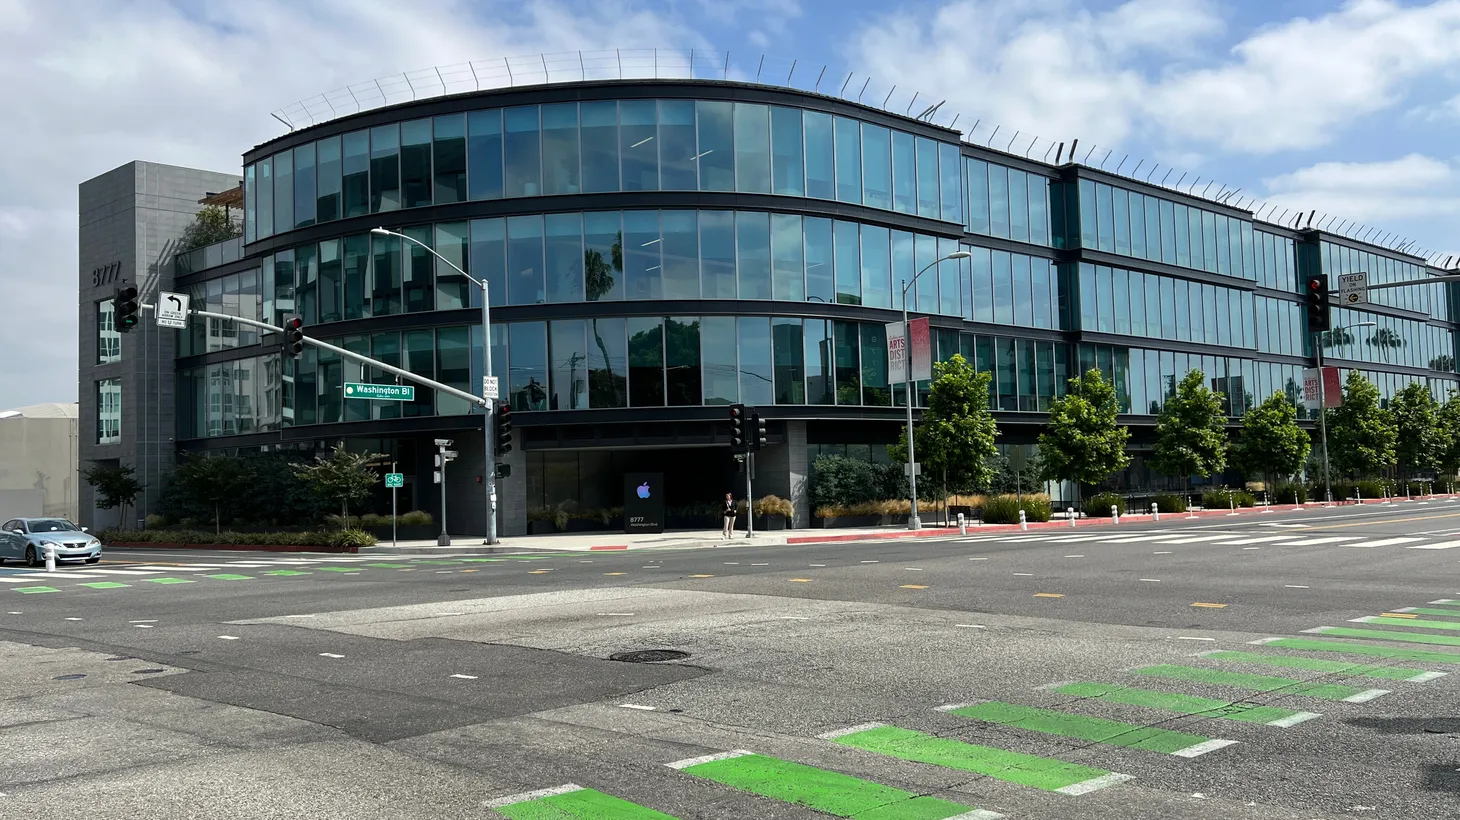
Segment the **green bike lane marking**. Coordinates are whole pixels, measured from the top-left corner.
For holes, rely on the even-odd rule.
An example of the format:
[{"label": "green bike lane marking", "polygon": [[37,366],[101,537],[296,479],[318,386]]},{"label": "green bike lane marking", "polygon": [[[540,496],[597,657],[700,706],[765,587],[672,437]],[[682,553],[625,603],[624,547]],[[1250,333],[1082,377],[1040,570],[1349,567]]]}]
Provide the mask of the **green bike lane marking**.
[{"label": "green bike lane marking", "polygon": [[1433,662],[1451,664],[1460,664],[1460,653],[1393,647],[1344,641],[1302,638],[1270,638],[1252,642],[1256,644],[1288,649],[1349,654],[1356,654],[1402,660]]},{"label": "green bike lane marking", "polygon": [[678,820],[673,816],[649,809],[605,793],[571,784],[513,796],[487,802],[485,806],[512,820]]},{"label": "green bike lane marking", "polygon": [[46,586],[34,586],[30,587],[24,587],[14,588],[14,591],[23,594],[36,594],[60,592],[61,590],[57,588]]},{"label": "green bike lane marking", "polygon": [[1302,669],[1327,673],[1340,673],[1349,675],[1415,682],[1441,677],[1445,673],[1431,673],[1424,670],[1298,657],[1260,654],[1251,652],[1224,650],[1214,650],[1197,654],[1201,657],[1272,666]]},{"label": "green bike lane marking", "polygon": [[1115,746],[1136,748],[1184,757],[1194,757],[1237,743],[1231,740],[1211,739],[1203,736],[1095,717],[1073,714],[994,701],[944,706],[938,710],[976,720]]},{"label": "green bike lane marking", "polygon": [[1359,623],[1389,626],[1402,626],[1422,629],[1443,630],[1460,630],[1460,622],[1441,621],[1385,617],[1381,616],[1366,616],[1352,620],[1352,622]]},{"label": "green bike lane marking", "polygon": [[1180,713],[1181,715],[1259,723],[1286,728],[1321,716],[1317,713],[1268,706],[1252,705],[1205,697],[1155,691],[1098,682],[1076,682],[1057,687],[1053,691],[1060,694]]},{"label": "green bike lane marking", "polygon": [[1460,637],[1442,634],[1436,635],[1385,630],[1322,626],[1303,631],[1310,633],[1343,637],[1361,638],[1449,646],[1460,646]]},{"label": "green bike lane marking", "polygon": [[1131,776],[1093,767],[939,737],[912,730],[872,723],[819,736],[837,743],[901,759],[981,774],[998,780],[1068,795],[1080,795],[1132,779]]},{"label": "green bike lane marking", "polygon": [[204,576],[206,577],[221,580],[231,581],[254,580],[253,576],[225,573],[220,574],[211,574]]},{"label": "green bike lane marking", "polygon": [[744,751],[735,751],[673,762],[666,765],[690,775],[773,799],[806,807],[835,816],[855,820],[994,820],[1003,816],[997,813],[977,810],[954,802],[924,796],[832,771]]},{"label": "green bike lane marking", "polygon": [[1366,702],[1388,693],[1389,690],[1367,689],[1333,684],[1313,683],[1290,678],[1171,665],[1157,665],[1131,670],[1135,674],[1216,685],[1252,689],[1267,693],[1293,694],[1310,697],[1356,703]]},{"label": "green bike lane marking", "polygon": [[130,584],[102,581],[104,582],[91,582],[78,584],[78,586],[96,589],[108,589],[129,588]]},{"label": "green bike lane marking", "polygon": [[163,577],[161,578],[147,578],[141,579],[147,582],[167,585],[176,584],[185,584],[196,583],[196,579],[189,579],[170,577]]}]

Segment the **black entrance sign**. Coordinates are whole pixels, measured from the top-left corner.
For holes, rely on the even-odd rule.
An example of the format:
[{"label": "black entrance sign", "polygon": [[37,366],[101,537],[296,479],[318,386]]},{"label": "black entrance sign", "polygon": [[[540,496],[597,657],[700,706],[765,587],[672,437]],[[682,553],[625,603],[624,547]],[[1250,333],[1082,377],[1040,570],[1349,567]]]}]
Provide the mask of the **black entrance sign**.
[{"label": "black entrance sign", "polygon": [[626,533],[660,533],[664,531],[665,513],[663,473],[635,473],[625,474],[624,481],[625,492],[624,501],[624,521]]}]

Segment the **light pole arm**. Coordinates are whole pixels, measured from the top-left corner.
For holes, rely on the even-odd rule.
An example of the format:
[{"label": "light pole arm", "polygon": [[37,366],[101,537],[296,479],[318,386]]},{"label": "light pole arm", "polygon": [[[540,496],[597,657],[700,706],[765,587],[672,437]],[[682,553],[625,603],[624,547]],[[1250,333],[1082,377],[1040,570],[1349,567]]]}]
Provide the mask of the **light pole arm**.
[{"label": "light pole arm", "polygon": [[467,279],[481,288],[485,296],[487,289],[487,284],[485,280],[476,278],[448,259],[433,248],[421,241],[402,233],[382,228],[371,229],[372,234],[392,236],[412,243],[420,247]]}]

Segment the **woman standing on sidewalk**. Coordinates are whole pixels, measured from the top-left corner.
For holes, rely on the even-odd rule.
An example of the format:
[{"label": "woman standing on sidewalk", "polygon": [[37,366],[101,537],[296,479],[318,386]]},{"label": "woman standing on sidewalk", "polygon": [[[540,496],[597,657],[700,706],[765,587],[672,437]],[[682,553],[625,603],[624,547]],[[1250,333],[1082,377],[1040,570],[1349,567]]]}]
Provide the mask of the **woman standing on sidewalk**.
[{"label": "woman standing on sidewalk", "polygon": [[727,540],[732,538],[736,513],[735,504],[732,493],[727,492],[723,503],[722,518],[723,522],[722,527],[722,537]]}]

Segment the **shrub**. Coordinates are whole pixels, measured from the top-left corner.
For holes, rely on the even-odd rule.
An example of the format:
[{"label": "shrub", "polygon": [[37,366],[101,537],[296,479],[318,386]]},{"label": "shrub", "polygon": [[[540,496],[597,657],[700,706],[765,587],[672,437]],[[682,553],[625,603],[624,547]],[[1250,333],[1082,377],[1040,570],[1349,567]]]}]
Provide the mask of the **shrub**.
[{"label": "shrub", "polygon": [[1250,493],[1244,490],[1223,489],[1209,490],[1202,493],[1202,507],[1206,509],[1217,509],[1233,507],[1253,507],[1257,504],[1255,497]]},{"label": "shrub", "polygon": [[290,546],[359,547],[372,546],[378,542],[370,533],[356,529],[335,529],[295,533],[284,532],[244,533],[226,531],[219,533],[191,530],[153,530],[131,531],[105,530],[97,535],[106,544],[121,542],[172,544],[240,546]]},{"label": "shrub", "polygon": [[148,514],[145,519],[145,527],[148,529],[158,529],[168,527],[168,520],[165,516],[157,514]]},{"label": "shrub", "polygon": [[434,522],[433,518],[429,513],[417,510],[413,510],[400,515],[398,519],[398,524],[406,526],[426,526],[430,525]]},{"label": "shrub", "polygon": [[768,516],[773,515],[780,515],[788,519],[793,518],[795,511],[791,502],[777,496],[768,494],[755,501],[755,511],[759,514]]},{"label": "shrub", "polygon": [[1121,515],[1126,514],[1126,499],[1118,493],[1104,492],[1106,493],[1098,493],[1086,500],[1083,506],[1083,511],[1087,517],[1110,517],[1112,505],[1117,507]]},{"label": "shrub", "polygon": [[990,498],[982,506],[982,520],[987,523],[1019,523],[1019,509],[1025,510],[1027,522],[1048,522],[1052,515],[1052,507],[1050,498],[1042,494],[1030,494],[1019,497],[1010,493]]},{"label": "shrub", "polygon": [[839,505],[846,506],[881,499],[909,497],[908,483],[901,464],[877,464],[841,456],[824,455],[818,457],[812,465],[810,481],[810,501],[815,506]]},{"label": "shrub", "polygon": [[527,511],[527,518],[529,522],[540,521],[551,522],[557,531],[562,531],[566,529],[571,516],[563,503],[531,508]]},{"label": "shrub", "polygon": [[1179,513],[1186,512],[1188,507],[1186,495],[1178,494],[1162,494],[1154,497],[1154,502],[1156,503],[1158,511],[1164,513]]},{"label": "shrub", "polygon": [[1385,483],[1381,480],[1365,479],[1357,482],[1357,487],[1361,498],[1371,499],[1384,497],[1386,489]]},{"label": "shrub", "polygon": [[1308,498],[1307,488],[1297,483],[1284,483],[1276,486],[1273,497],[1273,503],[1284,504],[1292,504],[1305,503]]}]

